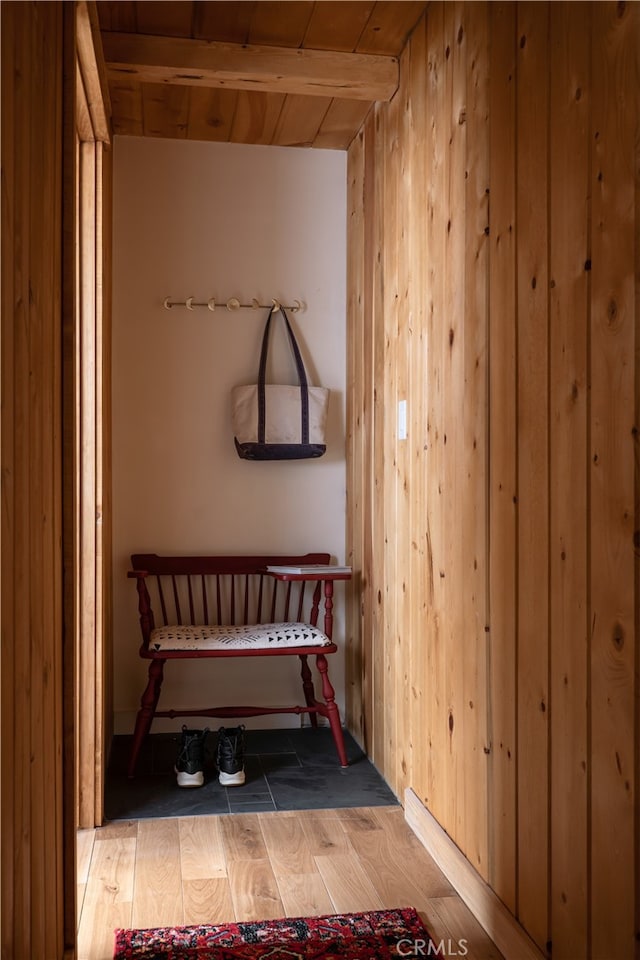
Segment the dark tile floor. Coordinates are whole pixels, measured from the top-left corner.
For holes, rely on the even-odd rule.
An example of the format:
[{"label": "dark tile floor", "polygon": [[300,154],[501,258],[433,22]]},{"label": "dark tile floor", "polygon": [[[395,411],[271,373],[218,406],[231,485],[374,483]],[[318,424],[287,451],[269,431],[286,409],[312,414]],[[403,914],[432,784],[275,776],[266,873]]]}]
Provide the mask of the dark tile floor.
[{"label": "dark tile floor", "polygon": [[245,734],[245,764],[246,782],[243,786],[226,788],[219,784],[214,764],[217,736],[215,730],[210,733],[205,743],[205,782],[202,788],[178,788],[173,768],[180,742],[180,733],[149,735],[140,754],[136,778],[129,780],[125,772],[131,737],[117,735],[113,741],[105,792],[105,815],[108,820],[288,810],[321,809],[398,804],[397,799],[351,736],[345,730],[345,743],[349,764],[347,768],[340,768],[329,728],[310,728],[267,730],[247,730]]}]

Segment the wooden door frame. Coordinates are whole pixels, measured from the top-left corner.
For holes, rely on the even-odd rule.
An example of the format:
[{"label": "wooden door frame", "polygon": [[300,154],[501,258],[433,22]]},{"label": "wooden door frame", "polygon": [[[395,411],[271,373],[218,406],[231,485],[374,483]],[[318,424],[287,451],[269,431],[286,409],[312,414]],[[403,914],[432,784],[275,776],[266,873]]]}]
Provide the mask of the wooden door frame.
[{"label": "wooden door frame", "polygon": [[76,881],[76,834],[79,827],[93,827],[102,824],[105,762],[104,746],[109,740],[110,691],[109,673],[110,597],[108,569],[111,555],[109,494],[110,446],[110,238],[111,176],[108,96],[100,68],[100,37],[95,4],[82,0],[65,7],[63,177],[63,505],[64,618],[65,636],[64,721],[65,731],[64,824],[65,842],[65,944],[75,944],[77,924]]},{"label": "wooden door frame", "polygon": [[66,131],[65,208],[68,226],[65,239],[67,310],[65,314],[65,362],[64,427],[66,436],[64,474],[66,600],[65,619],[68,637],[73,637],[73,651],[69,651],[75,669],[65,691],[73,704],[72,715],[74,770],[68,784],[67,801],[73,796],[74,830],[101,825],[103,816],[105,745],[109,741],[110,709],[109,655],[110,591],[108,587],[111,552],[110,521],[110,273],[110,212],[111,180],[109,106],[106,79],[101,69],[100,32],[94,3],[77,0],[72,42],[66,52],[73,122]]},{"label": "wooden door frame", "polygon": [[106,85],[100,73],[99,31],[95,5],[83,0],[64,6],[63,261],[62,379],[63,383],[63,537],[65,666],[64,673],[64,765],[63,804],[65,863],[64,870],[65,958],[75,956],[77,923],[76,880],[76,835],[79,827],[94,827],[102,823],[104,757],[110,702],[108,639],[110,635],[110,593],[105,575],[110,563],[110,502],[108,474],[110,467],[109,339],[110,321],[110,147]]}]

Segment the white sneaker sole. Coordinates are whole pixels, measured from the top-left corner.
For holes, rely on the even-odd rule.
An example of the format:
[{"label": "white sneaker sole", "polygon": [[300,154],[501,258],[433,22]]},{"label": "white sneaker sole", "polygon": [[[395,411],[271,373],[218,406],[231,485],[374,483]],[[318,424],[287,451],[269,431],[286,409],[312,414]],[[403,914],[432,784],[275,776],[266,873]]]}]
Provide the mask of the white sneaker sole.
[{"label": "white sneaker sole", "polygon": [[201,787],[204,782],[204,778],[203,771],[199,771],[194,774],[190,774],[182,771],[178,771],[174,766],[174,771],[177,777],[177,785],[180,787],[192,788],[193,787]]},{"label": "white sneaker sole", "polygon": [[219,774],[219,781],[221,785],[228,786],[243,785],[245,782],[245,774],[243,769],[234,774],[228,774],[222,771]]}]

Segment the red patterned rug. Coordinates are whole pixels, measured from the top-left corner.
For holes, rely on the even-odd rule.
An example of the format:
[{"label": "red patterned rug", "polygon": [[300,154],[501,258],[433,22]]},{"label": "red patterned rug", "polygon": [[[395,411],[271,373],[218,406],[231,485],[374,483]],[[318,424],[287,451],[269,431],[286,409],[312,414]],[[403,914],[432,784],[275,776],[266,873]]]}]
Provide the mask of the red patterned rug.
[{"label": "red patterned rug", "polygon": [[335,960],[399,960],[432,955],[428,946],[433,943],[416,910],[412,908],[394,909],[316,917],[279,919],[256,922],[242,922],[219,925],[200,925],[136,930],[116,929],[114,960]]}]

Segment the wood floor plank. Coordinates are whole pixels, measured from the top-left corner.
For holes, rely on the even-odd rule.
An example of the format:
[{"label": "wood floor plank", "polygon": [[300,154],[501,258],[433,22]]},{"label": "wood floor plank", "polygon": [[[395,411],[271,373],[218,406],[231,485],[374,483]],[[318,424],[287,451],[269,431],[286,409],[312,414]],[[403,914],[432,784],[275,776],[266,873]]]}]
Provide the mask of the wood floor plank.
[{"label": "wood floor plank", "polygon": [[260,822],[266,847],[276,878],[289,875],[318,873],[303,827],[298,819],[279,820],[271,818]]},{"label": "wood floor plank", "polygon": [[432,900],[430,906],[434,912],[438,914],[450,932],[451,944],[447,943],[447,947],[449,955],[464,954],[468,960],[502,960],[502,956],[468,908],[458,896],[448,896]]},{"label": "wood floor plank", "polygon": [[184,924],[219,923],[234,922],[235,913],[228,880],[225,874],[225,877],[188,879],[184,880],[182,886],[183,896]]},{"label": "wood floor plank", "polygon": [[301,823],[308,842],[311,853],[315,855],[329,856],[333,855],[340,856],[348,854],[352,849],[342,825],[341,820],[301,818]]},{"label": "wood floor plank", "polygon": [[86,883],[80,883],[76,885],[76,900],[77,922],[76,934],[79,932],[80,922],[84,905],[84,900],[86,889]]},{"label": "wood floor plank", "polygon": [[229,883],[237,921],[247,921],[271,918],[278,918],[284,916],[284,908],[276,880],[269,859],[246,859],[230,861],[228,865]]},{"label": "wood floor plank", "polygon": [[84,905],[84,900],[89,873],[94,842],[95,833],[94,829],[77,830],[76,843],[76,906],[78,922],[77,923],[78,929]]},{"label": "wood floor plank", "polygon": [[[428,931],[435,945],[432,951],[432,955],[441,957],[453,953],[454,943],[459,953],[466,957],[467,946],[458,944],[459,937],[454,931],[457,927],[452,930],[436,907],[438,901],[432,899],[427,907],[418,911],[420,916]],[[435,953],[437,948],[440,953]],[[450,944],[452,949],[448,950]]]},{"label": "wood floor plank", "polygon": [[320,916],[330,914],[334,911],[333,903],[322,878],[314,863],[315,872],[306,874],[299,873],[288,876],[281,876],[277,878],[279,890],[286,916],[290,917],[311,916]]},{"label": "wood floor plank", "polygon": [[368,832],[374,830],[383,830],[381,823],[375,817],[372,811],[367,809],[362,809],[357,817],[353,817],[343,823],[343,827],[348,835],[352,833]]},{"label": "wood floor plank", "polygon": [[118,927],[130,927],[132,923],[132,909],[136,852],[136,839],[131,837],[107,839],[95,844],[91,861],[90,872],[85,890],[82,914],[79,922],[77,952],[78,960],[111,960],[113,953],[113,930]]},{"label": "wood floor plank", "polygon": [[179,819],[180,862],[183,882],[222,878],[227,876],[226,862],[220,827],[220,818],[213,816],[193,816]]},{"label": "wood floor plank", "polygon": [[366,910],[382,909],[384,904],[356,855],[351,855],[332,855],[316,856],[315,860],[336,912],[354,912]]},{"label": "wood floor plank", "polygon": [[138,830],[138,821],[131,821],[114,821],[106,824],[95,831],[94,842],[101,842],[104,840],[120,838],[121,839],[132,838],[137,840]]},{"label": "wood floor plank", "polygon": [[77,830],[76,843],[76,877],[78,884],[86,884],[88,879],[91,859],[96,831],[92,829]]},{"label": "wood floor plank", "polygon": [[183,910],[180,853],[179,826],[177,819],[152,819],[139,822],[135,867],[135,876],[132,921],[135,928],[183,924]]},{"label": "wood floor plank", "polygon": [[227,864],[237,861],[250,860],[267,860],[268,856],[257,815],[247,814],[236,814],[221,817],[220,823],[223,843]]},{"label": "wood floor plank", "polygon": [[454,895],[454,889],[407,823],[402,808],[381,809],[372,811],[372,818],[381,826],[386,845],[391,853],[383,855],[394,858],[400,863],[399,870],[409,871],[412,876],[418,878],[417,882],[423,892],[429,897],[440,897]]},{"label": "wood floor plank", "polygon": [[301,810],[296,812],[296,815],[305,819],[314,820],[340,820],[357,819],[372,808],[365,807],[359,808],[344,808],[332,809],[310,810]]},{"label": "wood floor plank", "polygon": [[345,827],[350,841],[375,889],[383,901],[418,908],[425,908],[431,898],[453,895],[453,889],[442,873],[428,856],[424,850],[413,853],[406,848],[400,847],[376,824],[373,829],[353,829],[354,821]]}]

